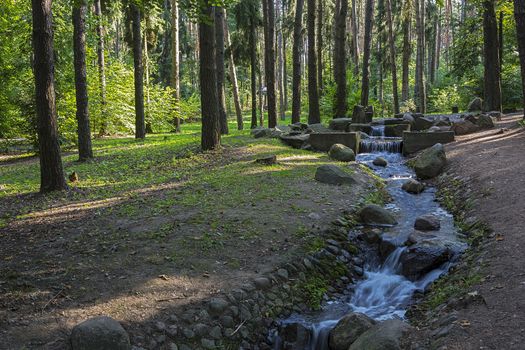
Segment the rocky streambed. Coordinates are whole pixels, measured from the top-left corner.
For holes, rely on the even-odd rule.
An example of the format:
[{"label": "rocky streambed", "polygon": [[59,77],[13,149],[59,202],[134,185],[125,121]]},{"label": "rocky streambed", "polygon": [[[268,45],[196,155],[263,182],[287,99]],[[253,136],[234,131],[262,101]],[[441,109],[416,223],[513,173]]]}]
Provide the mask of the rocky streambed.
[{"label": "rocky streambed", "polygon": [[[343,291],[334,297],[325,299],[319,312],[294,314],[280,321],[270,336],[274,349],[307,349],[330,350],[399,348],[402,339],[411,326],[404,321],[407,308],[413,303],[417,294],[424,293],[430,284],[446,272],[455,263],[466,246],[454,225],[453,217],[439,205],[435,197],[435,189],[418,182],[414,170],[406,165],[406,160],[398,151],[398,146],[378,136],[377,143],[385,146],[366,145],[370,152],[357,155],[357,161],[367,165],[387,183],[386,188],[392,200],[384,208],[374,205],[365,206],[358,214],[358,220],[363,224],[354,227],[348,234],[348,240],[361,247],[362,270],[358,271],[361,278],[344,286]],[[427,151],[420,157],[427,166],[418,168],[418,160],[413,165],[419,178],[429,178],[438,166],[434,158],[444,157],[441,145]]]}]

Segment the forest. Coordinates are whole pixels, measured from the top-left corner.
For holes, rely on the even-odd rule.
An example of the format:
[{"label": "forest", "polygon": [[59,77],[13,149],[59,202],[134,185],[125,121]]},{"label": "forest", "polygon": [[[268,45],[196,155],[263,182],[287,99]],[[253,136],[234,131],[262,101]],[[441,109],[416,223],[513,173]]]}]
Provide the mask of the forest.
[{"label": "forest", "polygon": [[1,0],[0,5],[0,349],[144,350],[149,349],[339,350],[469,348],[474,343],[485,349],[521,349],[525,318],[516,311],[523,307],[522,279],[525,257],[521,254],[525,179],[521,176],[525,154],[525,0]]}]

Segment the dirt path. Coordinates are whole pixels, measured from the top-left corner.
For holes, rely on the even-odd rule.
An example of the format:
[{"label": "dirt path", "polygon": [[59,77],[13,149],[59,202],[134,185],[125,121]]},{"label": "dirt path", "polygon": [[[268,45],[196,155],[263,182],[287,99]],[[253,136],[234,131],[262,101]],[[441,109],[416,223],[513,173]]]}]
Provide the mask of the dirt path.
[{"label": "dirt path", "polygon": [[522,115],[508,115],[499,122],[496,129],[460,137],[456,143],[447,146],[447,156],[450,162],[450,174],[464,178],[470,178],[473,193],[483,194],[474,204],[472,209],[476,216],[488,223],[494,232],[485,246],[482,253],[484,263],[481,270],[483,277],[481,284],[474,286],[471,291],[477,291],[484,299],[485,303],[474,303],[459,311],[458,319],[464,326],[455,328],[444,340],[443,349],[525,349],[525,255],[523,251],[525,247],[525,232],[523,227],[525,220],[525,177],[522,173],[525,169],[525,130],[517,125]]}]

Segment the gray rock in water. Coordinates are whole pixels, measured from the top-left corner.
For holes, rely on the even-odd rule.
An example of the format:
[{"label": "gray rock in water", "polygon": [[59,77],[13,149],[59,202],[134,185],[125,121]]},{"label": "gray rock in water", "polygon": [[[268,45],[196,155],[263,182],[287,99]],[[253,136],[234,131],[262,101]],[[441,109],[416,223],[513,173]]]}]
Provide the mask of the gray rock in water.
[{"label": "gray rock in water", "polygon": [[355,155],[354,151],[350,148],[342,144],[336,144],[332,145],[328,153],[330,157],[331,158],[338,161],[346,162],[355,161]]},{"label": "gray rock in water", "polygon": [[468,111],[471,112],[481,111],[483,108],[483,101],[481,98],[477,97],[476,97],[469,103],[468,107]]},{"label": "gray rock in water", "polygon": [[382,157],[378,157],[374,159],[373,162],[374,165],[379,166],[386,167],[388,164],[387,160]]},{"label": "gray rock in water", "polygon": [[377,323],[374,320],[363,314],[359,313],[350,313],[342,318],[337,324],[334,329],[331,330],[329,336],[329,346],[331,350],[348,350],[351,344],[355,342],[358,337]]},{"label": "gray rock in water", "polygon": [[344,171],[340,167],[333,165],[323,165],[318,167],[315,174],[315,179],[320,182],[328,184],[340,185],[345,184],[353,184],[357,182],[352,175]]},{"label": "gray rock in water", "polygon": [[283,341],[283,347],[287,349],[306,349],[310,341],[311,333],[310,329],[299,323],[287,323],[282,326],[279,333]]},{"label": "gray rock in water", "polygon": [[440,174],[446,164],[446,157],[443,145],[438,143],[431,147],[425,150],[419,155],[414,159],[413,166],[417,176],[421,179],[428,179],[433,178]]},{"label": "gray rock in water", "polygon": [[350,346],[348,350],[401,350],[401,340],[406,337],[406,334],[412,331],[412,327],[408,324],[398,319],[388,320],[377,324],[364,333]]},{"label": "gray rock in water", "polygon": [[72,331],[71,336],[71,340],[72,350],[127,350],[131,349],[131,346],[128,334],[120,324],[118,321],[106,316],[101,316],[99,317],[91,318],[75,326]]},{"label": "gray rock in water", "polygon": [[492,117],[486,114],[482,114],[478,119],[478,121],[477,125],[481,128],[488,129],[493,128],[495,127],[495,123]]},{"label": "gray rock in water", "polygon": [[438,267],[450,259],[452,253],[445,243],[441,241],[432,239],[428,239],[419,242],[407,248],[402,254],[400,258],[402,269],[402,274],[409,279],[413,280],[417,280],[429,272]]},{"label": "gray rock in water", "polygon": [[360,209],[358,213],[361,222],[365,224],[374,225],[396,225],[397,222],[393,215],[387,210],[377,205],[373,204],[369,204]]},{"label": "gray rock in water", "polygon": [[440,229],[440,219],[435,216],[430,214],[426,214],[426,215],[419,216],[415,221],[414,227],[416,230],[427,231],[435,231]]},{"label": "gray rock in water", "polygon": [[422,183],[414,179],[409,179],[402,185],[402,189],[407,192],[410,193],[414,194],[418,194],[424,191],[425,187],[426,186]]}]

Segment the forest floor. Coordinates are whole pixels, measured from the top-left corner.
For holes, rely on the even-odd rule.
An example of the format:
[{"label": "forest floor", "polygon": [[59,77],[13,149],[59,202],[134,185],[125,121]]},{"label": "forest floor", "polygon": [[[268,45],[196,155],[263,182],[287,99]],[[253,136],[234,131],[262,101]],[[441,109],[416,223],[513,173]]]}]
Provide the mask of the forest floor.
[{"label": "forest floor", "polygon": [[449,334],[441,340],[440,349],[456,350],[493,349],[525,349],[525,337],[525,236],[524,232],[525,212],[525,178],[523,174],[525,163],[525,129],[517,123],[524,117],[520,113],[502,117],[502,121],[498,122],[495,129],[458,137],[456,142],[446,146],[447,158],[449,162],[448,171],[450,178],[467,179],[470,192],[475,198],[469,210],[470,214],[480,219],[489,226],[492,232],[478,249],[477,263],[473,267],[480,276],[480,282],[471,286],[467,292],[479,295],[484,302],[468,303],[465,307],[455,311],[460,326],[452,328]]},{"label": "forest floor", "polygon": [[[79,177],[68,192],[42,196],[37,194],[39,182],[38,157],[2,156],[0,163],[0,349],[40,348],[61,349],[72,326],[90,317],[105,314],[121,321],[128,330],[182,305],[198,303],[223,290],[232,288],[295,257],[323,246],[325,242],[315,232],[321,232],[343,213],[352,209],[359,200],[373,200],[370,188],[329,186],[314,181],[315,170],[319,165],[331,162],[325,154],[292,149],[273,139],[252,139],[248,131],[234,132],[223,138],[223,150],[210,153],[199,153],[198,126],[186,125],[182,135],[168,134],[148,136],[144,142],[130,138],[115,138],[94,140],[95,159],[88,163],[77,163],[75,153],[64,154],[64,165],[67,175],[75,171]],[[254,163],[254,159],[270,154],[277,154],[278,165],[266,166]]]}]

